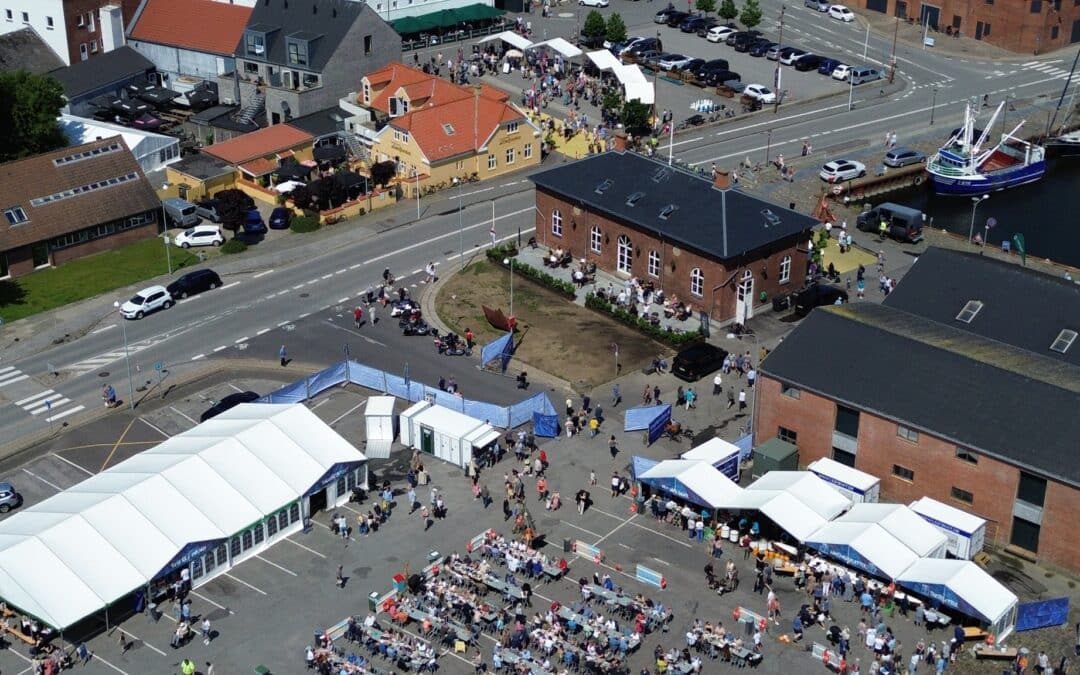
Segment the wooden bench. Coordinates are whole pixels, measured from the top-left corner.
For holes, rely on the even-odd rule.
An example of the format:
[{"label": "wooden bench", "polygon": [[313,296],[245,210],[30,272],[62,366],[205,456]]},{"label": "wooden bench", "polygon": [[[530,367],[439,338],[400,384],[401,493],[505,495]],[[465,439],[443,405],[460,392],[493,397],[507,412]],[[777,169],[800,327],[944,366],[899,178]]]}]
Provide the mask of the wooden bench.
[{"label": "wooden bench", "polygon": [[33,638],[24,634],[19,630],[15,628],[9,627],[4,624],[0,624],[0,628],[3,628],[4,631],[16,637],[25,643],[30,646],[34,646],[35,642]]}]

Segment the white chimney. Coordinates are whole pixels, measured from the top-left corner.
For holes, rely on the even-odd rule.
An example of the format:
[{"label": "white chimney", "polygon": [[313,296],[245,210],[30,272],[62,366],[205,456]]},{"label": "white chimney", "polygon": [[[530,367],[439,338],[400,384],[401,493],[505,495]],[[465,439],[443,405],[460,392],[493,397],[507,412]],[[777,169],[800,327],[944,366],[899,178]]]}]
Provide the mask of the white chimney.
[{"label": "white chimney", "polygon": [[102,52],[108,52],[125,45],[125,36],[122,7],[110,4],[100,7],[99,14],[102,44]]}]

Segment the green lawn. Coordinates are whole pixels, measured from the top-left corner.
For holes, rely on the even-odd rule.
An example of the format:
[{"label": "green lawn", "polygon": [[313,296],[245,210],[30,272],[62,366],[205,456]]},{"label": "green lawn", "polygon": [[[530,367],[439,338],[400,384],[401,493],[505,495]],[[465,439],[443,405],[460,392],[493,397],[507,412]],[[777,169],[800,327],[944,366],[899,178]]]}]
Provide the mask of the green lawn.
[{"label": "green lawn", "polygon": [[[9,322],[105,293],[121,287],[163,274],[168,271],[165,248],[161,238],[150,238],[120,248],[79,259],[54,268],[45,269],[14,279],[0,281],[0,317]],[[173,272],[200,261],[197,254],[170,245]]]}]

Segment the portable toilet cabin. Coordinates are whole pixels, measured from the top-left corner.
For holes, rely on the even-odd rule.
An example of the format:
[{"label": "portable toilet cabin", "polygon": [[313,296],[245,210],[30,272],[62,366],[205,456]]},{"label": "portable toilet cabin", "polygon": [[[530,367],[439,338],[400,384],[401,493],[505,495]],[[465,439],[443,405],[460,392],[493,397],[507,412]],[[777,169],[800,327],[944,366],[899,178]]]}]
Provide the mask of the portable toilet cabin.
[{"label": "portable toilet cabin", "polygon": [[416,411],[414,406],[402,414],[402,424],[410,426],[408,432],[402,431],[402,441],[408,440],[407,445],[460,467],[465,468],[473,457],[474,451],[490,445],[500,437],[499,432],[489,424],[442,406],[430,404]]},{"label": "portable toilet cabin", "polygon": [[365,454],[370,459],[385,459],[390,457],[390,451],[398,430],[398,421],[394,414],[396,398],[392,396],[372,396],[366,403],[364,412],[365,420]]},{"label": "portable toilet cabin", "polygon": [[841,463],[829,458],[821,458],[807,465],[807,469],[815,474],[834,488],[856,503],[875,503],[879,501],[880,491],[880,479],[872,475]]},{"label": "portable toilet cabin", "polygon": [[414,434],[417,428],[413,421],[415,417],[425,410],[433,405],[430,401],[424,400],[417,402],[401,413],[399,418],[400,432],[400,442],[407,447],[414,448],[419,448],[419,438],[414,438]]}]

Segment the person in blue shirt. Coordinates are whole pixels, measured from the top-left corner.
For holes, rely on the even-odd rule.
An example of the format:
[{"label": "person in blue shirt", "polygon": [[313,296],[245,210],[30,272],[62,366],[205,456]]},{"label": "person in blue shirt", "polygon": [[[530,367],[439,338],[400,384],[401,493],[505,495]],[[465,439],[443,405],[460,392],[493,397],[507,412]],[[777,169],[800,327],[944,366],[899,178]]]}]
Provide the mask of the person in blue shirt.
[{"label": "person in blue shirt", "polygon": [[794,634],[794,641],[798,642],[803,638],[804,628],[800,617],[796,614],[792,622],[792,630]]}]

